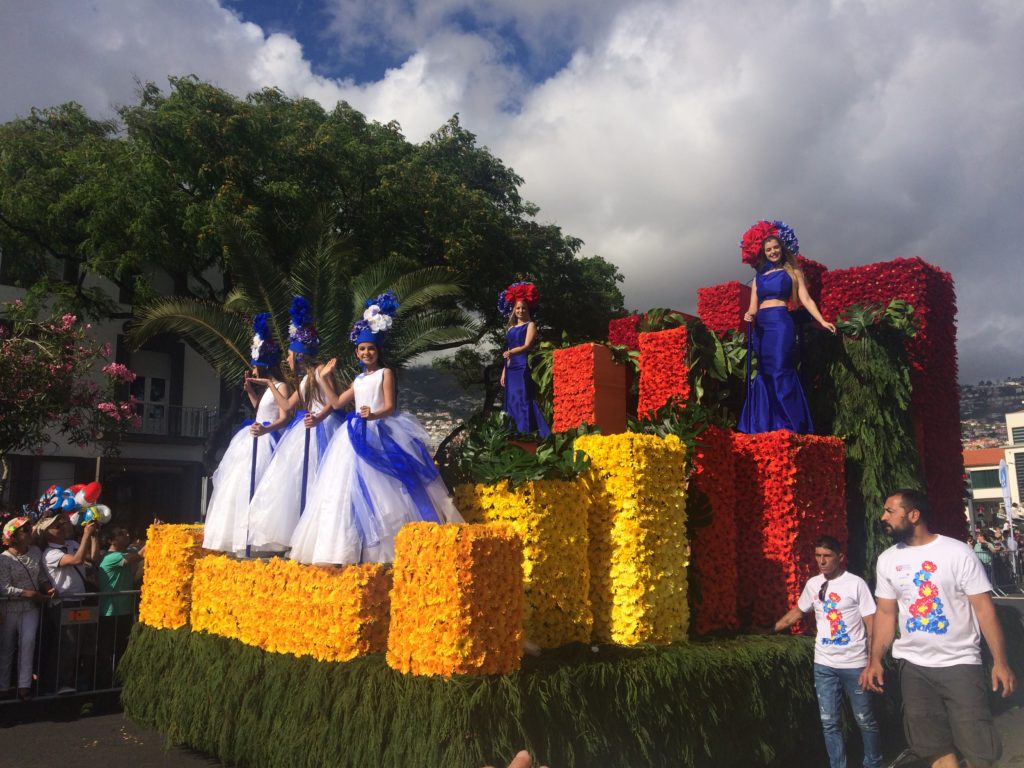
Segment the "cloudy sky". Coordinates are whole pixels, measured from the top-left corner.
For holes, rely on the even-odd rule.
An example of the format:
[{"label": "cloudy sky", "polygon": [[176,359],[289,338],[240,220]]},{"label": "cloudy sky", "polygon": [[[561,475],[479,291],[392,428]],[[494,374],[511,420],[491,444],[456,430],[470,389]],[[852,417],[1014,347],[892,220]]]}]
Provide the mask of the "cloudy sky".
[{"label": "cloudy sky", "polygon": [[1024,262],[1017,233],[1024,203],[1024,6],[1020,0],[681,0],[675,3],[590,0],[4,0],[0,13],[0,121],[26,114],[30,108],[77,100],[98,116],[134,99],[136,79],[166,84],[166,75],[193,73],[240,95],[267,85],[330,105],[342,98],[377,121],[398,120],[409,140],[421,141],[455,112],[480,140],[526,179],[525,195],[541,207],[540,217],[585,240],[585,253],[601,255],[621,267],[628,306],[694,309],[697,287],[751,276],[739,260],[737,240],[757,218],[782,218],[795,228],[805,255],[835,268],[916,254],[954,274],[958,292],[961,379],[966,382],[1024,374],[1021,322]]}]

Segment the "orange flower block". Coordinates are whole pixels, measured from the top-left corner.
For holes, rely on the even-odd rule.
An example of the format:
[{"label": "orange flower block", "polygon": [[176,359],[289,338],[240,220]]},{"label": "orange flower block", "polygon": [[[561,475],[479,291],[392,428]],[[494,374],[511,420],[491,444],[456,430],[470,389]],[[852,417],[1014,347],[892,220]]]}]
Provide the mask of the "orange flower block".
[{"label": "orange flower block", "polygon": [[593,640],[632,645],[643,643],[666,644],[686,638],[689,620],[686,577],[687,545],[685,530],[685,447],[675,435],[667,438],[635,433],[612,435],[591,435],[579,437],[574,445],[592,460],[587,478],[592,494],[589,528],[590,546],[591,602],[594,619]]},{"label": "orange flower block", "polygon": [[403,526],[395,540],[394,584],[391,599],[391,619],[387,647],[387,664],[400,672],[422,675],[462,675],[508,674],[520,668],[522,646],[523,590],[522,544],[518,536],[503,525],[410,523]]},{"label": "orange flower block", "polygon": [[375,563],[352,565],[340,569],[305,565],[279,558],[264,560],[235,560],[225,556],[203,558],[197,565],[194,579],[191,622],[193,631],[204,631],[234,639],[269,652],[308,656],[320,661],[347,661],[361,655],[385,651],[389,619],[391,574],[389,566]]},{"label": "orange flower block", "polygon": [[140,602],[140,621],[154,628],[175,629],[188,623],[190,614],[193,572],[197,558],[203,553],[202,544],[204,527],[200,525],[181,525],[155,524],[149,527],[147,536],[146,569]]},{"label": "orange flower block", "polygon": [[626,368],[615,362],[609,349],[605,346],[591,343],[553,351],[553,404],[554,408],[553,431],[564,431],[578,427],[584,423],[599,427],[602,434],[624,433],[626,426]]},{"label": "orange flower block", "polygon": [[687,363],[688,337],[686,325],[668,330],[644,333],[639,335],[640,361],[640,373],[638,417],[642,418],[652,411],[656,411],[672,401],[684,406],[690,396],[689,368]]},{"label": "orange flower block", "polygon": [[502,523],[518,535],[523,542],[524,630],[527,638],[545,649],[576,642],[589,643],[593,621],[589,600],[588,521],[590,498],[583,484],[562,480],[531,481],[512,490],[505,482],[495,485],[463,485],[455,488],[454,503],[468,523]]}]

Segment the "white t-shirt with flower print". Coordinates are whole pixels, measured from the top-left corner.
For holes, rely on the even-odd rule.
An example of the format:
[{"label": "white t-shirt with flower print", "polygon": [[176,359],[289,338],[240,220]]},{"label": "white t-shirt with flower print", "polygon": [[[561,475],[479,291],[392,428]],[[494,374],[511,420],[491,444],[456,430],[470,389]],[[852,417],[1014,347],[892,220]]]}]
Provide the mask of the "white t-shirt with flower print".
[{"label": "white t-shirt with flower print", "polygon": [[979,625],[967,597],[990,591],[991,586],[980,560],[966,543],[938,534],[930,543],[917,546],[898,544],[881,553],[877,562],[876,598],[897,599],[899,609],[898,628],[900,635],[893,645],[893,656],[924,667],[944,667],[967,664],[981,665]]},{"label": "white t-shirt with flower print", "polygon": [[825,576],[820,574],[808,580],[797,603],[799,609],[805,612],[814,610],[817,628],[814,663],[838,669],[864,668],[868,660],[867,638],[863,617],[873,615],[876,607],[869,588],[862,578],[849,572],[845,572],[836,579],[826,581]]}]

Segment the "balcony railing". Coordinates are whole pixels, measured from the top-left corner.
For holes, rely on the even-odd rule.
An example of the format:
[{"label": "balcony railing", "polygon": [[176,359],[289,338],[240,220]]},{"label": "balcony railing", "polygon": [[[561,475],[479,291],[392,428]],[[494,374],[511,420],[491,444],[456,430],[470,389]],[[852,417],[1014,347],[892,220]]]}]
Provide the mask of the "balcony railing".
[{"label": "balcony railing", "polygon": [[139,406],[140,423],[138,427],[129,428],[128,433],[133,434],[204,439],[214,430],[218,416],[218,409],[201,406],[173,406],[160,404],[142,403]]}]

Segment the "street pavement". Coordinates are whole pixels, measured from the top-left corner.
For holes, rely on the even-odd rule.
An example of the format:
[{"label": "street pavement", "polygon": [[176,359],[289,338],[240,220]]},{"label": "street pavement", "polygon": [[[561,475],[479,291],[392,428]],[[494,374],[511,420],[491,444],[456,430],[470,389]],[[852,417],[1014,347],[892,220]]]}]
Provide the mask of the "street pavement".
[{"label": "street pavement", "polygon": [[[77,768],[109,768],[115,764],[135,768],[214,768],[221,765],[217,760],[188,749],[177,747],[167,748],[161,734],[133,723],[117,711],[104,714],[66,719],[41,719],[0,728],[0,768],[52,768],[56,766],[73,765]],[[996,723],[1004,742],[1004,754],[999,766],[1024,766],[1024,709],[1015,707],[997,716]]]}]

